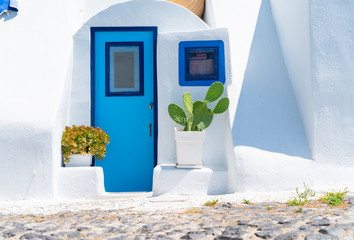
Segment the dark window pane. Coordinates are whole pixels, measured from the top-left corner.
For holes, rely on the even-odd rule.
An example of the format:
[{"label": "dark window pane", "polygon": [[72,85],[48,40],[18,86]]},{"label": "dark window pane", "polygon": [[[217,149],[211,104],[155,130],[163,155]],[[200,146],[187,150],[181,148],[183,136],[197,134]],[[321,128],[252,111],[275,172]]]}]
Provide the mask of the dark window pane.
[{"label": "dark window pane", "polygon": [[134,52],[115,52],[114,55],[114,88],[134,88]]},{"label": "dark window pane", "polygon": [[189,54],[189,72],[190,76],[213,75],[215,71],[214,68],[214,51],[191,51]]}]

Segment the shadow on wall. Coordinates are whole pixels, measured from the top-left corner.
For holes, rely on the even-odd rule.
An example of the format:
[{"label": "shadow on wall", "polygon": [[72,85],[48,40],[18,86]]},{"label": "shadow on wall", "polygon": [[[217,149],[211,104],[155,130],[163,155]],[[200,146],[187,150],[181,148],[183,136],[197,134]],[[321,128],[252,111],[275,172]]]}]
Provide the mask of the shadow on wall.
[{"label": "shadow on wall", "polygon": [[272,152],[282,153],[288,155],[306,158],[311,158],[310,152],[307,141],[303,125],[298,110],[296,101],[287,71],[284,61],[278,37],[271,12],[269,0],[263,0],[261,6],[254,35],[244,79],[232,132],[235,146],[250,146]]}]

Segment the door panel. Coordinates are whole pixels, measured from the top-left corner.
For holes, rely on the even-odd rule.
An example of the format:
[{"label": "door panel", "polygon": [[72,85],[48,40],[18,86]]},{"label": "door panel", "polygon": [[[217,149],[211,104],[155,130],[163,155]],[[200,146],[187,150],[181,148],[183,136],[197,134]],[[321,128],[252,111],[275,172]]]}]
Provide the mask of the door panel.
[{"label": "door panel", "polygon": [[92,125],[101,128],[110,135],[110,143],[107,147],[106,157],[101,161],[96,161],[94,165],[103,167],[106,192],[152,191],[152,170],[156,164],[157,123],[156,94],[156,39],[157,27],[104,28],[91,28],[91,45],[92,91],[91,95],[92,107],[91,111],[92,117]]}]

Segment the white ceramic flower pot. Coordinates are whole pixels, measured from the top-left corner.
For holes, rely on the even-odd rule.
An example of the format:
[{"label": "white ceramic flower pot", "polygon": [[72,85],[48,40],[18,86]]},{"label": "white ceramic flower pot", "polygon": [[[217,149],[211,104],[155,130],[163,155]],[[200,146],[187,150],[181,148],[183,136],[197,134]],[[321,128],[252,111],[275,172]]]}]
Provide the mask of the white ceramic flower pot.
[{"label": "white ceramic flower pot", "polygon": [[177,159],[176,168],[202,168],[202,161],[203,145],[205,138],[205,131],[183,131],[183,128],[179,128],[175,127],[175,135],[176,147]]},{"label": "white ceramic flower pot", "polygon": [[85,155],[77,154],[72,154],[69,158],[70,162],[69,163],[65,163],[65,167],[90,167],[92,163],[92,154],[83,154]]}]

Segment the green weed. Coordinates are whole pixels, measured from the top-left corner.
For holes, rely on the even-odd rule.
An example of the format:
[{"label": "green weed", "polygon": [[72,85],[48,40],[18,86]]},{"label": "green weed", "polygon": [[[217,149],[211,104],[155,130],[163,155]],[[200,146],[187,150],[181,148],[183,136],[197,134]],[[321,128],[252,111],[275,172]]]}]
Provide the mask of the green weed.
[{"label": "green weed", "polygon": [[297,213],[300,213],[304,210],[302,208],[298,208],[300,209],[296,210]]},{"label": "green weed", "polygon": [[205,206],[210,206],[208,207],[215,206],[218,202],[218,201],[216,198],[215,200],[211,200],[204,203]]},{"label": "green weed", "polygon": [[244,199],[243,198],[243,203],[246,204],[250,204],[250,200]]},{"label": "green weed", "polygon": [[347,188],[346,188],[342,191],[337,191],[333,190],[332,192],[327,192],[323,195],[325,196],[320,197],[320,200],[324,203],[334,206],[340,206],[342,203],[342,201],[347,193]]},{"label": "green weed", "polygon": [[305,183],[303,183],[305,188],[305,190],[304,191],[300,193],[298,189],[299,188],[296,188],[296,192],[297,196],[293,197],[290,198],[287,203],[291,206],[305,205],[306,204],[310,202],[309,197],[313,197],[315,196],[315,192],[308,187]]}]

